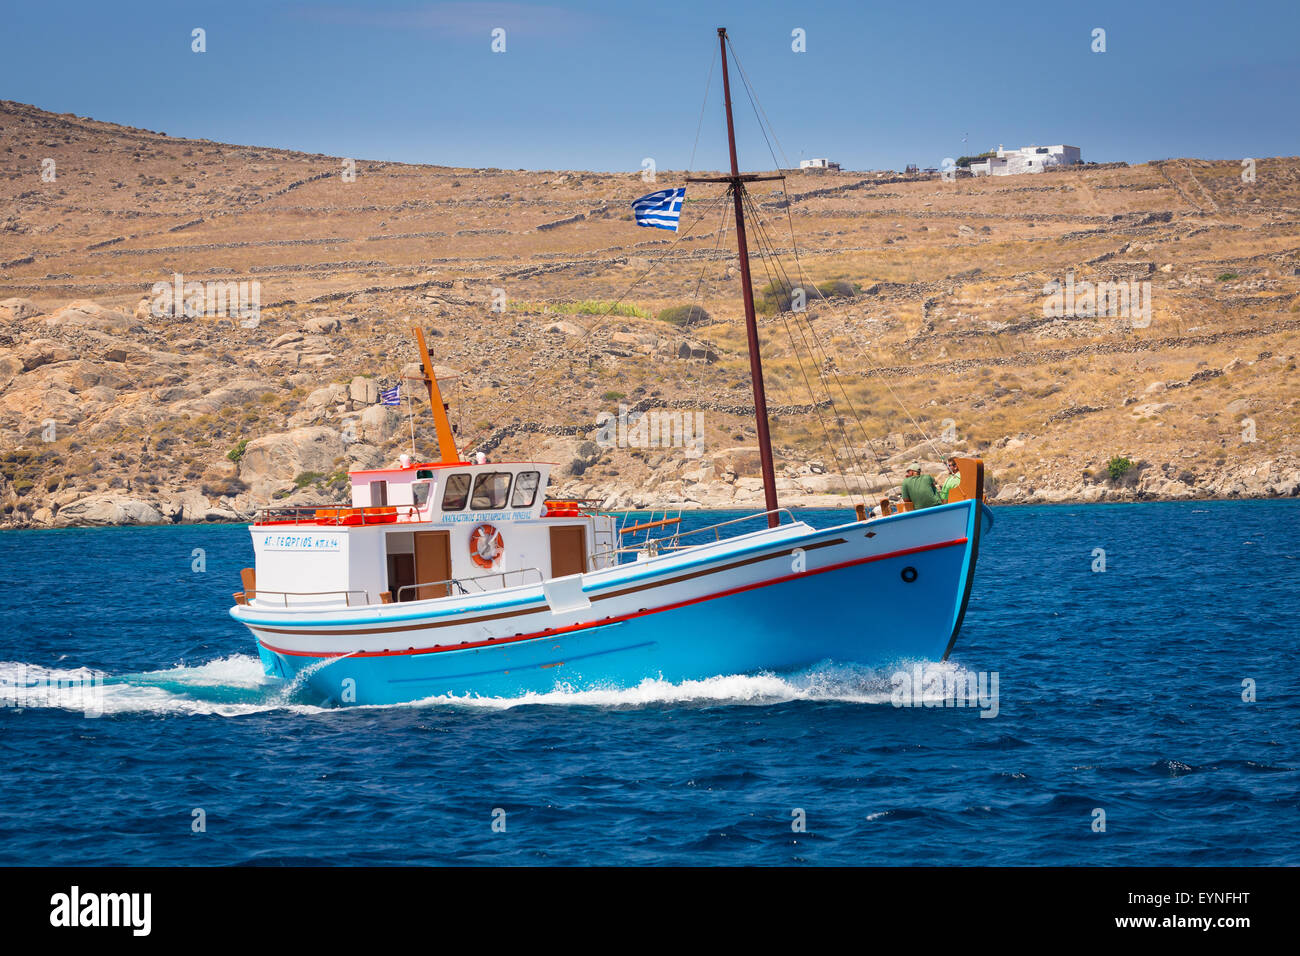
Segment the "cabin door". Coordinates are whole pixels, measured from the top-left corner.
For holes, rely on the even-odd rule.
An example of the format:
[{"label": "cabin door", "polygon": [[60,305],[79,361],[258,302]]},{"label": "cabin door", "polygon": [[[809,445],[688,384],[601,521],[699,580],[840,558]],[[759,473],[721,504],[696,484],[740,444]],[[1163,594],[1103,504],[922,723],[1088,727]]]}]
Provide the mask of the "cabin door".
[{"label": "cabin door", "polygon": [[550,528],[551,576],[556,577],[585,572],[587,568],[587,552],[584,526],[555,526]]},{"label": "cabin door", "polygon": [[391,553],[387,554],[389,592],[393,601],[409,601],[415,599],[415,592],[412,586],[416,584],[414,557],[413,553]]},{"label": "cabin door", "polygon": [[419,600],[447,596],[450,592],[450,585],[435,583],[446,581],[452,577],[449,531],[420,531],[414,533],[415,572],[418,584],[423,585],[415,589]]}]

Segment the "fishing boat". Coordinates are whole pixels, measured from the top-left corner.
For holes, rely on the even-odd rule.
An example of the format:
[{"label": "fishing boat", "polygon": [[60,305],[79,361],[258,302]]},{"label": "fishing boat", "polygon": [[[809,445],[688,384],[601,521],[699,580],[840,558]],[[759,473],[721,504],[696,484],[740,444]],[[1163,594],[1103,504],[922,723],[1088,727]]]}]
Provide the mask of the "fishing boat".
[{"label": "fishing boat", "polygon": [[677,682],[721,675],[793,671],[827,661],[881,667],[897,661],[944,660],[954,648],[970,598],[981,536],[991,527],[980,460],[959,458],[960,483],[943,504],[916,510],[884,501],[879,517],[859,505],[849,521],[814,529],[778,503],[746,232],[746,184],[773,177],[738,172],[725,29],[718,29],[731,174],[687,181],[726,184],[734,211],[765,509],[687,532],[678,517],[628,522],[581,501],[547,498],[552,463],[462,461],[422,330],[414,330],[438,441],[437,460],[418,462],[405,455],[391,468],[352,471],[349,508],[265,508],[250,527],[256,566],[246,569],[230,615],[253,633],[267,675],[303,682],[320,698],[342,705],[382,705],[448,696],[513,697],[562,689],[626,688],[651,678]]}]

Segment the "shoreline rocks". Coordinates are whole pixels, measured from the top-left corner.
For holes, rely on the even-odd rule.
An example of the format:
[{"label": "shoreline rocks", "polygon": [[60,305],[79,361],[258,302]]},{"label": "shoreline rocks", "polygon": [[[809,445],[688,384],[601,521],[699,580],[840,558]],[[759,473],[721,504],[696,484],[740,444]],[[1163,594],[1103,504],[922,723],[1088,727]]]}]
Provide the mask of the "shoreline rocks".
[{"label": "shoreline rocks", "polygon": [[[345,486],[297,488],[295,477],[307,472],[331,472],[342,455],[374,467],[382,457],[372,446],[358,444],[346,449],[336,430],[306,426],[250,441],[242,459],[204,482],[202,489],[145,493],[130,490],[89,492],[61,491],[33,501],[0,521],[2,529],[249,522],[259,508],[275,505],[348,503]],[[987,502],[996,506],[1007,505],[1282,499],[1300,497],[1300,462],[1289,458],[1237,464],[1206,475],[1174,474],[1174,466],[1140,463],[1120,480],[1069,480],[1049,473],[1042,479],[989,480]],[[595,443],[559,439],[550,450],[562,450],[571,463],[553,471],[550,496],[594,499],[606,510],[762,510],[765,505],[761,479],[749,472],[748,448],[729,449],[710,458],[690,459],[655,471],[640,485],[584,477],[583,470],[600,459]],[[886,496],[897,498],[902,473],[848,478],[848,493],[843,475],[825,471],[821,461],[798,467],[790,464],[778,471],[777,487],[781,508],[852,508],[862,495],[869,503]],[[937,473],[938,468],[926,462],[926,470]]]},{"label": "shoreline rocks", "polygon": [[[54,511],[46,505],[39,508],[26,520],[14,520],[14,515],[0,525],[0,530],[31,530],[55,528],[221,523],[248,523],[261,505],[240,495],[240,508],[215,506],[199,493],[168,500],[99,492],[76,500]],[[1239,483],[1230,483],[1227,493],[1203,494],[1191,488],[1172,494],[1094,485],[1073,494],[1046,493],[1014,485],[1003,488],[986,503],[994,507],[1024,505],[1077,505],[1107,503],[1203,502],[1237,500],[1272,500],[1300,496],[1300,486],[1284,494],[1241,494]],[[697,497],[687,497],[670,487],[665,495],[615,488],[602,493],[591,490],[581,497],[599,498],[603,510],[762,511],[765,503],[760,489],[744,489],[730,498],[710,488]],[[794,494],[780,495],[780,506],[795,511],[807,509],[843,509],[850,512],[858,500],[842,494]],[[319,500],[319,494],[296,493],[272,503],[277,504],[338,504]]]}]

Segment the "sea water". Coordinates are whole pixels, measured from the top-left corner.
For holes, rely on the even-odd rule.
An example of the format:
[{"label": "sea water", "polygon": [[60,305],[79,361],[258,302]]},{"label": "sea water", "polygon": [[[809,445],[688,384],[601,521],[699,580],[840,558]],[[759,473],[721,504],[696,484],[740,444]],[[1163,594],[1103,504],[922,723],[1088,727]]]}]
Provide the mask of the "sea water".
[{"label": "sea water", "polygon": [[[907,662],[878,670],[824,664],[796,674],[725,675],[675,685],[651,679],[629,690],[557,691],[514,700],[437,698],[401,706],[334,709],[312,699],[308,689],[264,677],[250,635],[227,616],[240,568],[253,564],[249,535],[242,525],[0,532],[0,864],[942,864],[1293,864],[1300,860],[1300,683],[1295,622],[1300,618],[1300,501],[997,507],[995,528],[985,540],[965,626],[947,665]],[[943,688],[983,686],[987,699],[955,707]],[[851,511],[798,511],[818,528],[849,519]],[[869,596],[849,594],[867,628],[874,614]],[[926,694],[899,693],[911,674],[925,674]],[[731,517],[723,512],[686,515],[687,528]]]}]

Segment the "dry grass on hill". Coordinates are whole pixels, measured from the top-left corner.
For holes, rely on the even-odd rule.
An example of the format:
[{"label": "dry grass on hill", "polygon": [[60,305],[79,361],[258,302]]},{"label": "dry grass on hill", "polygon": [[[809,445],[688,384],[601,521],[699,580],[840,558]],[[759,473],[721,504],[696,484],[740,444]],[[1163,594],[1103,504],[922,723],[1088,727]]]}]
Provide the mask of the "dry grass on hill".
[{"label": "dry grass on hill", "polygon": [[[355,182],[344,181],[341,158],[177,139],[5,102],[0,110],[0,400],[0,498],[7,523],[52,520],[58,510],[100,492],[171,502],[200,490],[210,510],[234,514],[268,501],[335,492],[346,467],[389,460],[410,441],[405,417],[375,411],[355,376],[395,379],[415,356],[406,328],[414,320],[429,330],[436,362],[462,373],[448,388],[463,443],[488,441],[499,456],[552,455],[569,470],[568,489],[643,500],[752,501],[752,422],[732,408],[750,402],[733,233],[717,212],[682,238],[632,225],[627,204],[647,189],[637,175],[459,169],[357,161]],[[820,473],[859,464],[883,488],[928,435],[955,441],[922,451],[931,461],[949,447],[984,455],[1004,500],[1300,492],[1295,358],[1300,340],[1300,159],[1259,159],[1254,183],[1242,182],[1240,163],[1188,159],[949,183],[864,173],[790,174],[790,207],[766,182],[752,194],[764,229],[793,272],[789,215],[806,279],[857,290],[760,320],[771,404],[791,407],[835,397],[836,411],[777,411],[774,434],[789,495],[836,491]],[[523,426],[590,426],[600,412],[635,403],[705,402],[705,472],[676,450],[577,451],[584,434],[555,437]],[[158,319],[141,302],[177,272],[190,281],[260,282],[261,320],[253,329],[229,318]],[[1150,282],[1152,320],[1044,316],[1048,281]],[[298,428],[328,428],[347,437],[328,459],[299,449],[263,474],[228,457],[242,443]],[[688,328],[658,319],[662,310],[696,302],[711,320]],[[693,223],[717,192],[697,186],[683,221]],[[1112,456],[1128,456],[1137,467],[1120,482],[1105,477]],[[825,429],[837,413],[850,425],[848,447]],[[432,454],[432,428],[420,422],[416,443]],[[53,159],[57,179],[42,182],[42,160]],[[618,300],[628,314],[598,314]],[[755,263],[759,290],[770,277]]]}]

